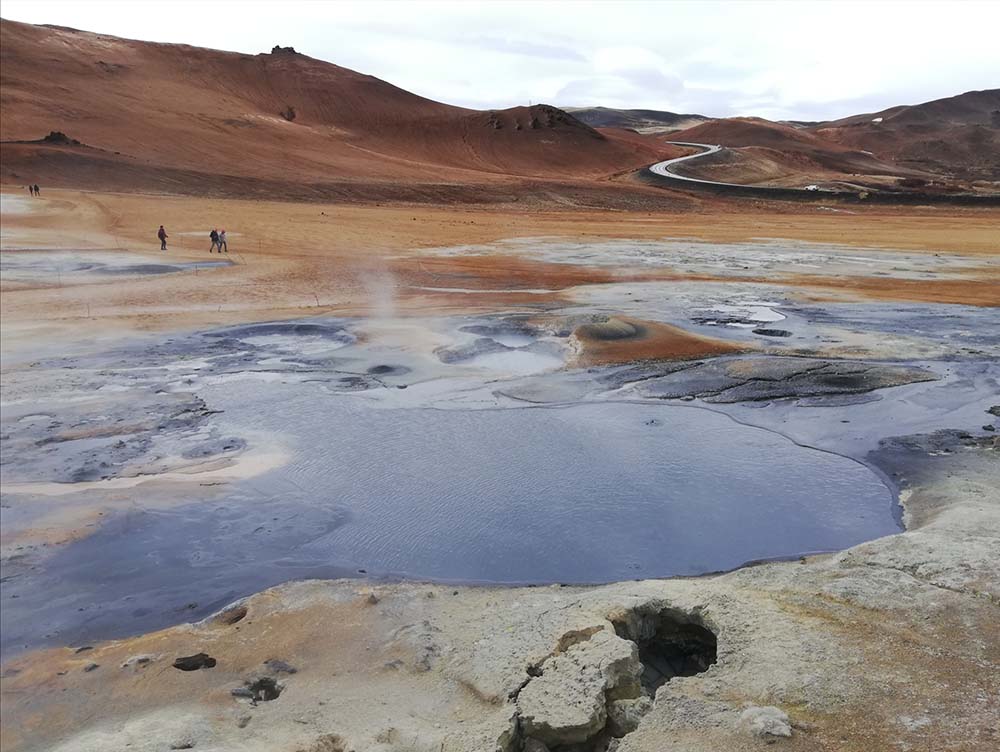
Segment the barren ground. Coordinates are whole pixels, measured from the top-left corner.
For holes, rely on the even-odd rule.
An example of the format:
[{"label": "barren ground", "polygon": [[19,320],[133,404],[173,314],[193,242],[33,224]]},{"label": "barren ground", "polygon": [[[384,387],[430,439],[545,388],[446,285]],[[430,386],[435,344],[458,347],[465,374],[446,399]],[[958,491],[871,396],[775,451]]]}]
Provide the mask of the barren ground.
[{"label": "barren ground", "polygon": [[[697,204],[684,213],[264,202],[47,190],[39,200],[11,190],[3,192],[2,278],[4,451],[3,605],[23,644],[9,646],[3,662],[3,742],[8,750],[528,750],[754,750],[772,744],[792,750],[991,750],[1000,742],[1000,467],[992,406],[999,404],[1000,213],[986,210]],[[316,401],[362,399],[376,409],[505,409],[600,402],[684,405],[712,410],[810,448],[860,462],[898,491],[906,531],[832,552],[690,578],[644,579],[600,586],[474,587],[373,578],[296,581],[253,594],[216,614],[176,593],[131,596],[127,609],[158,621],[154,630],[105,629],[98,603],[81,606],[58,583],[76,552],[134,512],[178,522],[256,478],[278,477],[313,436],[282,437],[213,410],[213,389],[225,388],[265,416],[282,409],[267,400],[271,383]],[[149,266],[209,261],[207,230],[226,227],[231,265],[151,272]],[[156,566],[139,557],[107,565],[108,581]],[[172,661],[201,652],[215,665],[181,672]],[[252,557],[234,565],[250,577],[268,567]],[[648,682],[653,665],[678,675],[656,687]],[[159,223],[170,233],[169,251],[161,255],[155,235]],[[628,555],[593,544],[594,560]],[[143,533],[124,525],[121,544]]]}]

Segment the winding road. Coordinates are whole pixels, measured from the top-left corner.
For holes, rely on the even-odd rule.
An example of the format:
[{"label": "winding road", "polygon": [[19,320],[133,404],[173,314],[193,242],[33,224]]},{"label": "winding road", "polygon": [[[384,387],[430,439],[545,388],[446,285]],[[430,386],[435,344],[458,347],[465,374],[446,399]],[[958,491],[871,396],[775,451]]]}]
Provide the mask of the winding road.
[{"label": "winding road", "polygon": [[719,152],[724,148],[720,145],[715,145],[690,142],[667,142],[676,146],[700,148],[704,151],[663,161],[650,165],[649,170],[653,173],[663,177],[703,184],[744,188],[751,187],[746,185],[715,181],[687,176],[674,172],[672,167],[683,162],[700,158]]}]

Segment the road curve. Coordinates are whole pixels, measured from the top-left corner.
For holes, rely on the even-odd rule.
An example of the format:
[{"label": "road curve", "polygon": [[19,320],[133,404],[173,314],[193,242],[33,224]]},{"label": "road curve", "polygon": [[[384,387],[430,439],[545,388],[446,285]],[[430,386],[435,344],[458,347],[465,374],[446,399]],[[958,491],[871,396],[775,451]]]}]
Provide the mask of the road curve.
[{"label": "road curve", "polygon": [[935,203],[996,206],[1000,205],[1000,195],[994,194],[979,195],[973,194],[957,194],[947,195],[916,192],[878,191],[862,186],[855,186],[856,190],[839,190],[814,186],[802,188],[764,185],[742,184],[715,181],[678,174],[673,168],[678,164],[720,152],[725,146],[690,142],[666,142],[677,146],[697,148],[702,150],[697,153],[658,162],[646,168],[649,172],[658,177],[721,188],[730,193],[745,196],[754,196],[767,199],[836,198],[851,200],[899,203]]},{"label": "road curve", "polygon": [[744,188],[751,187],[746,185],[714,181],[682,175],[673,171],[672,167],[686,161],[696,159],[719,152],[724,147],[716,145],[688,142],[667,142],[676,146],[700,148],[704,151],[663,161],[651,165],[648,169],[654,174],[669,178],[703,184]]}]

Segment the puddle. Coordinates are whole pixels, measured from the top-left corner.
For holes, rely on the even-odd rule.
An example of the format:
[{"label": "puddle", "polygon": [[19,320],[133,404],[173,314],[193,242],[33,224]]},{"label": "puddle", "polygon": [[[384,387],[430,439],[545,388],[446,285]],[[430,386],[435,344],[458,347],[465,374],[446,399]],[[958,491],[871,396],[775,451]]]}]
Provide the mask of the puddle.
[{"label": "puddle", "polygon": [[752,327],[759,323],[770,323],[784,320],[787,316],[772,309],[769,305],[759,304],[749,304],[745,305],[717,305],[707,309],[700,309],[706,312],[726,314],[733,318],[738,318],[746,320],[738,322],[723,318],[723,322],[732,326],[745,327]]},{"label": "puddle", "polygon": [[840,549],[898,530],[892,494],[871,469],[837,455],[801,447],[774,433],[738,424],[723,415],[690,407],[613,403],[489,410],[379,409],[363,399],[328,395],[307,385],[243,382],[238,391],[225,386],[206,387],[203,396],[233,424],[276,435],[291,444],[290,463],[251,479],[236,481],[216,498],[166,510],[136,508],[105,523],[93,536],[70,544],[30,568],[9,564],[4,596],[18,595],[18,608],[3,609],[4,651],[137,633],[202,616],[239,597],[294,578],[347,576],[363,570],[373,576],[490,583],[587,583],[694,574],[734,568],[748,561]]},{"label": "puddle", "polygon": [[241,338],[243,342],[259,347],[276,350],[286,353],[309,355],[319,354],[343,347],[350,342],[333,340],[327,337],[315,335],[298,336],[294,335],[272,334],[274,335],[260,335]]},{"label": "puddle", "polygon": [[123,276],[142,276],[167,274],[228,266],[232,264],[229,260],[207,261],[175,261],[123,251],[47,251],[16,252],[8,251],[0,255],[0,279],[9,282],[55,282],[61,284],[73,284]]},{"label": "puddle", "polygon": [[[469,365],[511,375],[530,375],[560,368],[564,365],[563,359],[553,355],[522,350],[508,350],[510,351],[482,354],[465,361],[462,365]],[[501,338],[494,338],[502,343]]]}]

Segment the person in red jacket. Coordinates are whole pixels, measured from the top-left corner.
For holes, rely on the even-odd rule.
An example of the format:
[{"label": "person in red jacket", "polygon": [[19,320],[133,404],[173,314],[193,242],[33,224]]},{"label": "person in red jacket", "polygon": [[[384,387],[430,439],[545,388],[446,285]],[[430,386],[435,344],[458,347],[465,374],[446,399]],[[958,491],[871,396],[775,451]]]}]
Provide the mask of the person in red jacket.
[{"label": "person in red jacket", "polygon": [[167,246],[166,242],[168,237],[163,225],[160,225],[157,236],[160,240],[161,244],[161,251],[167,251]]}]

